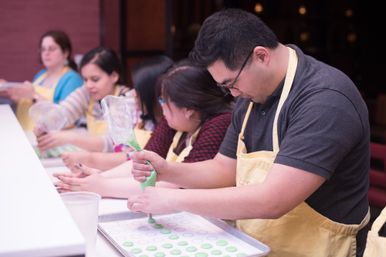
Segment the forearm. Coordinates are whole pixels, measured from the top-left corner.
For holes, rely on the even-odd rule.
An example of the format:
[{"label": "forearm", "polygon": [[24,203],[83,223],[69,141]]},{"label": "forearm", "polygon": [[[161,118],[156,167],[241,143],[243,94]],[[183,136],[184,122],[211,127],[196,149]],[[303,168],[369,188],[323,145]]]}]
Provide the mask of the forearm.
[{"label": "forearm", "polygon": [[105,171],[101,173],[102,176],[108,178],[114,178],[123,177],[132,179],[131,168],[132,170],[132,162],[130,161],[124,161],[124,162],[117,166],[111,169]]},{"label": "forearm", "polygon": [[103,150],[104,146],[104,141],[103,137],[99,136],[89,135],[91,134],[78,133],[74,133],[74,134],[71,138],[69,143],[88,151],[95,152],[100,152]]},{"label": "forearm", "polygon": [[124,178],[120,177],[122,178],[107,178],[100,193],[101,193],[103,197],[123,198],[127,198],[134,194],[137,194],[141,192],[141,190],[140,183],[130,178]]},{"label": "forearm", "polygon": [[233,187],[214,189],[184,189],[175,194],[175,199],[172,200],[175,210],[182,211],[186,211],[205,216],[231,220],[255,218],[278,218],[280,211],[273,201],[269,201],[270,197],[264,193],[264,189],[256,185],[250,185],[252,186]]},{"label": "forearm", "polygon": [[238,219],[261,218],[273,219],[278,218],[285,214],[303,202],[324,183],[325,179],[322,177],[309,172],[283,165],[275,164],[263,182],[243,186],[204,190],[193,190],[185,189],[173,194],[173,198],[170,202],[172,203],[175,210],[187,211],[209,216],[225,219]]},{"label": "forearm", "polygon": [[98,169],[103,171],[107,171],[116,167],[120,165],[126,161],[126,154],[124,153],[110,153],[96,152],[92,152],[89,157],[88,159],[88,163],[86,163],[87,166]]},{"label": "forearm", "polygon": [[168,162],[166,169],[159,177],[159,180],[162,180],[176,184],[181,187],[186,188],[214,188],[231,186],[235,186],[235,181],[236,161],[227,157],[218,154],[213,160],[193,163],[176,163]]}]

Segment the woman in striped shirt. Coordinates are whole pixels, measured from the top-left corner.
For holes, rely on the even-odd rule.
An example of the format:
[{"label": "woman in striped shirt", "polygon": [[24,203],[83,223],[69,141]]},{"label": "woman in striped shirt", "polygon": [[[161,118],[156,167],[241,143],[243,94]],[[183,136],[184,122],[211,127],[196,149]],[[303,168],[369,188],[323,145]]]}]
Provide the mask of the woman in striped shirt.
[{"label": "woman in striped shirt", "polygon": [[[37,136],[38,147],[40,151],[44,151],[54,147],[71,144],[86,150],[102,151],[107,149],[109,145],[109,139],[106,135],[107,129],[107,125],[103,118],[103,114],[100,102],[106,95],[124,95],[129,91],[128,87],[121,85],[121,68],[118,56],[112,49],[102,47],[98,47],[85,54],[80,65],[80,71],[84,81],[84,85],[73,92],[63,101],[59,104],[61,112],[57,115],[63,115],[66,120],[66,127],[72,126],[75,122],[83,117],[86,117],[88,133],[81,133],[72,130],[52,131],[39,131],[39,127],[34,129]],[[127,97],[131,98],[134,106],[135,103],[134,96],[129,94]]]},{"label": "woman in striped shirt", "polygon": [[[157,79],[173,65],[173,61],[168,57],[163,55],[150,57],[134,65],[131,71],[131,75],[134,89],[129,92],[129,94],[134,93],[135,97],[135,102],[137,110],[135,117],[132,118],[134,127],[134,132],[137,140],[142,148],[146,144],[155,128],[158,125],[162,118],[162,110],[157,100],[156,93],[155,91]],[[61,156],[64,164],[72,170],[77,163],[82,163],[88,166],[104,170],[112,168],[126,161],[125,149],[120,146],[122,145],[115,145],[113,150],[113,144],[108,136],[109,141],[107,148],[108,152],[90,151],[64,152]],[[116,152],[124,151],[122,153],[110,153],[114,150]]]}]

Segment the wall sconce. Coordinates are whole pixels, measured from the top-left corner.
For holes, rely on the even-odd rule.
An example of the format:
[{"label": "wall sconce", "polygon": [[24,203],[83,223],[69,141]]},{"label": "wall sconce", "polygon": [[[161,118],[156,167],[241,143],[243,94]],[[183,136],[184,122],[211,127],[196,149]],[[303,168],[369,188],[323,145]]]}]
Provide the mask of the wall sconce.
[{"label": "wall sconce", "polygon": [[262,4],[260,3],[256,3],[254,7],[254,11],[258,14],[262,13],[264,9]]}]

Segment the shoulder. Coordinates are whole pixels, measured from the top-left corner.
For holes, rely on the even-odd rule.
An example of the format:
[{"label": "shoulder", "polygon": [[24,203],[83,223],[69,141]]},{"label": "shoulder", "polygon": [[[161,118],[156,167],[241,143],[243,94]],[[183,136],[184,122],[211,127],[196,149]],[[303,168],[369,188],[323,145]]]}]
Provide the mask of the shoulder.
[{"label": "shoulder", "polygon": [[203,123],[202,127],[207,126],[220,125],[222,124],[227,126],[230,124],[232,115],[231,112],[224,112],[208,119]]},{"label": "shoulder", "polygon": [[46,72],[46,69],[41,69],[34,77],[33,79],[34,81],[40,77],[40,76]]},{"label": "shoulder", "polygon": [[124,85],[117,85],[117,89],[116,89],[118,93],[119,96],[122,96],[135,97],[135,94],[134,90],[132,90],[128,87]]},{"label": "shoulder", "polygon": [[65,73],[64,73],[61,79],[66,80],[82,81],[83,83],[83,80],[79,73],[71,69],[70,69]]},{"label": "shoulder", "polygon": [[200,135],[207,134],[213,135],[216,134],[220,133],[221,134],[225,133],[229,126],[231,122],[232,113],[228,112],[224,112],[208,119],[201,125],[200,134]]}]

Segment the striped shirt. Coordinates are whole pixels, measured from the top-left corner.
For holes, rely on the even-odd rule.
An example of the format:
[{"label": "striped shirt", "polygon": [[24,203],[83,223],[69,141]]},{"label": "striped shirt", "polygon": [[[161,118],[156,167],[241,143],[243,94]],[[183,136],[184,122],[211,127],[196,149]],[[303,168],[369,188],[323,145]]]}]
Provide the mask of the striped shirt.
[{"label": "striped shirt", "polygon": [[[92,100],[89,93],[86,88],[82,86],[69,95],[66,99],[59,104],[62,113],[66,119],[66,127],[73,125],[76,121],[82,118],[86,117],[89,107],[89,105]],[[129,92],[127,87],[119,85],[119,95],[122,96],[128,97],[133,106],[135,110],[135,95],[131,89]],[[95,119],[100,120],[104,120],[103,114],[103,110],[100,101],[96,101],[91,114]],[[100,136],[103,137],[104,143],[103,151],[113,151],[113,143],[111,137],[107,134]]]}]

